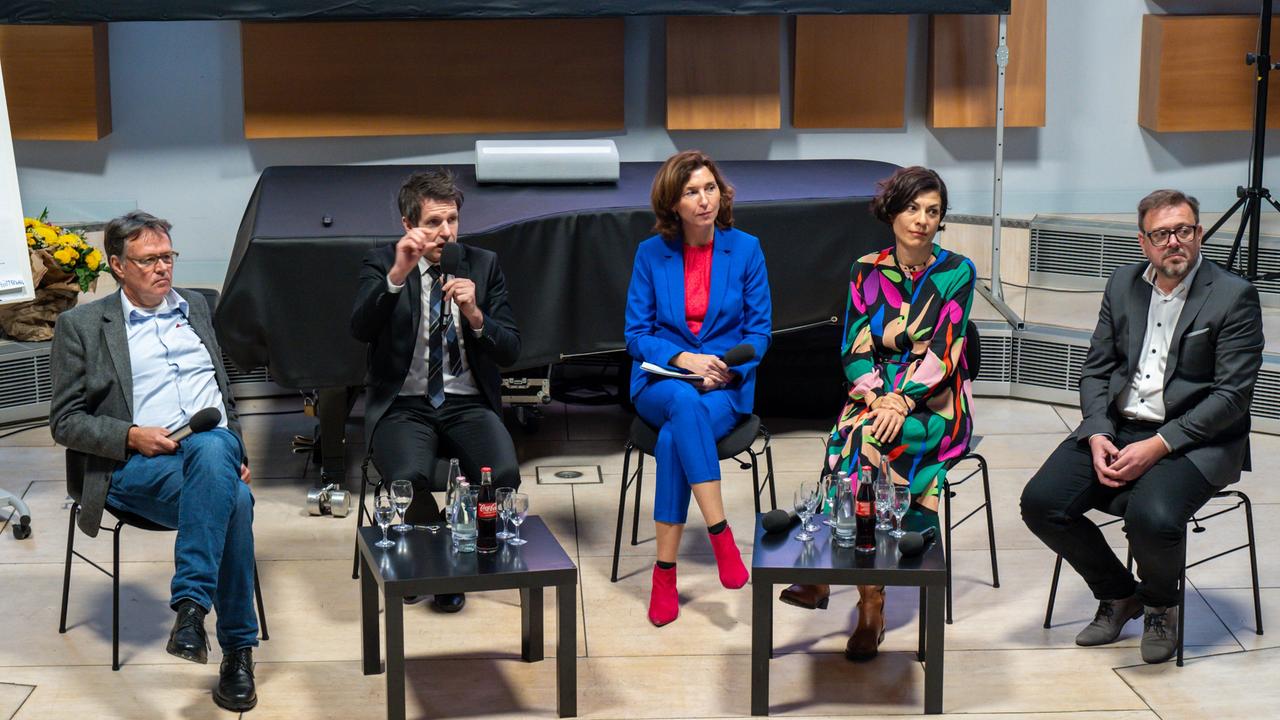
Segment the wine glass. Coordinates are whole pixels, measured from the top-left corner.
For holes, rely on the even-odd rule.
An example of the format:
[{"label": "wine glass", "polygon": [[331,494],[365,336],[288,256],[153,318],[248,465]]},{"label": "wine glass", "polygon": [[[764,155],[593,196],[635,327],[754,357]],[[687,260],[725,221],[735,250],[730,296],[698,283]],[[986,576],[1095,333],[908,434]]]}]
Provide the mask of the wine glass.
[{"label": "wine glass", "polygon": [[889,531],[889,535],[896,538],[900,538],[904,536],[905,532],[902,528],[902,521],[908,510],[911,502],[910,488],[905,485],[894,484],[893,491],[893,504],[892,508],[894,517],[896,522],[896,527]]},{"label": "wine glass", "polygon": [[381,529],[383,534],[382,540],[376,542],[374,546],[385,548],[396,544],[387,537],[388,529],[396,513],[396,507],[391,497],[385,494],[378,494],[374,500],[374,517],[377,524]]},{"label": "wine glass", "polygon": [[398,533],[407,533],[414,527],[406,522],[405,516],[413,498],[414,489],[411,481],[402,479],[393,481],[390,486],[391,496],[400,518],[400,524],[393,527]]},{"label": "wine glass", "polygon": [[508,522],[510,519],[509,496],[515,492],[513,488],[507,487],[501,487],[496,489],[496,501],[499,517],[502,522],[501,529],[497,530],[496,537],[500,540],[508,540],[515,535],[508,530]]},{"label": "wine glass", "polygon": [[529,509],[529,496],[524,493],[513,492],[507,496],[507,514],[515,529],[511,537],[506,541],[512,545],[522,545],[528,542],[519,537],[520,528],[527,516]]},{"label": "wine glass", "polygon": [[[811,481],[804,481],[794,490],[793,507],[801,519],[801,526],[800,531],[794,538],[799,541],[806,542],[815,539],[809,526],[809,520],[812,515],[817,488],[815,483]],[[818,529],[814,526],[813,530]]]}]

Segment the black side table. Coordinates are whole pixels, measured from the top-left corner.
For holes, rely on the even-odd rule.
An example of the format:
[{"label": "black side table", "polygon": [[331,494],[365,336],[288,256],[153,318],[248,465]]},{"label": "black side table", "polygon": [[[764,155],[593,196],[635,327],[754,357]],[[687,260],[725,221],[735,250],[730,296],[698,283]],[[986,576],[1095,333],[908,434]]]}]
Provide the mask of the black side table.
[{"label": "black side table", "polygon": [[[940,542],[931,543],[922,555],[912,558],[900,558],[897,549],[897,540],[877,531],[877,550],[873,555],[835,546],[831,539],[831,529],[822,523],[823,515],[813,519],[820,527],[813,541],[805,543],[794,540],[798,526],[785,533],[765,534],[757,517],[752,566],[752,622],[751,713],[758,716],[769,714],[769,663],[772,656],[774,585],[804,584],[920,586],[920,609],[918,658],[925,662],[925,713],[941,714],[943,702],[944,611],[947,569]],[[937,515],[911,512],[905,519],[905,529],[921,531],[930,526],[938,527]]]},{"label": "black side table", "polygon": [[383,536],[379,527],[363,527],[357,536],[361,563],[361,623],[363,669],[365,675],[381,673],[378,632],[379,586],[385,599],[387,720],[405,720],[405,689],[403,631],[403,597],[408,596],[510,589],[520,589],[522,660],[532,662],[543,660],[543,588],[553,585],[556,589],[558,642],[557,647],[557,709],[560,717],[576,717],[576,593],[577,569],[539,516],[529,516],[521,529],[521,536],[529,542],[522,546],[511,546],[501,541],[497,554],[454,553],[447,529],[434,534],[419,528],[403,536],[391,531],[390,536],[397,544],[386,549],[373,546]]}]

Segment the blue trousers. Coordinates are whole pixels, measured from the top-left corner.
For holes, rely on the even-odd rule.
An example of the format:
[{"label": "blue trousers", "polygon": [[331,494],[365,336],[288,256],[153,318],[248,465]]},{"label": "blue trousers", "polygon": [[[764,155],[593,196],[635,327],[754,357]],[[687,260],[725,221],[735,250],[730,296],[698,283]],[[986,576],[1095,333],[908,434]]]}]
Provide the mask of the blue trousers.
[{"label": "blue trousers", "polygon": [[700,392],[688,380],[664,379],[649,385],[634,400],[637,413],[651,426],[659,428],[656,450],[656,482],[654,516],[656,521],[675,524],[686,523],[692,484],[720,480],[720,467],[715,442],[728,434],[741,420],[743,416],[733,410],[727,393],[722,391]]},{"label": "blue trousers", "polygon": [[225,427],[194,434],[182,441],[176,454],[151,457],[135,455],[113,475],[107,503],[178,531],[175,546],[175,571],[171,584],[171,608],[183,599],[191,599],[206,609],[215,608],[217,616],[217,638],[223,652],[258,645],[258,622],[254,600],[253,498],[248,486],[240,480],[241,444],[236,435]]}]

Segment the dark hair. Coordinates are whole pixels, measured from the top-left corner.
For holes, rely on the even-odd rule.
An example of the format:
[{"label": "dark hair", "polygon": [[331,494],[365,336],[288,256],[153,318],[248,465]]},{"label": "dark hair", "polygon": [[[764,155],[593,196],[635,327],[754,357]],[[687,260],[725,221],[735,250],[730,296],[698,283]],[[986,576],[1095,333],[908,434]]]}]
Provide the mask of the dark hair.
[{"label": "dark hair", "polygon": [[414,172],[404,183],[398,192],[398,206],[402,217],[406,219],[411,226],[416,226],[420,218],[423,200],[430,200],[438,202],[454,202],[459,211],[463,204],[464,196],[463,191],[458,187],[454,174],[450,171],[443,169]]},{"label": "dark hair", "polygon": [[666,160],[655,176],[651,191],[651,201],[656,220],[653,231],[667,238],[677,238],[682,232],[682,222],[675,208],[691,175],[700,168],[705,167],[710,171],[720,190],[720,203],[715,223],[720,229],[727,229],[733,226],[732,206],[735,189],[724,179],[714,161],[706,154],[697,150],[688,150],[672,156]]},{"label": "dark hair", "polygon": [[1138,203],[1138,225],[1140,232],[1145,234],[1147,230],[1145,226],[1145,216],[1149,211],[1169,207],[1176,207],[1184,204],[1190,207],[1193,213],[1196,223],[1199,224],[1199,201],[1195,198],[1175,189],[1160,189],[1150,193]]},{"label": "dark hair", "polygon": [[892,225],[895,217],[905,210],[910,203],[921,194],[931,191],[938,192],[941,202],[941,220],[945,218],[948,207],[948,195],[946,185],[936,171],[920,166],[912,166],[898,169],[889,177],[877,183],[878,191],[871,203],[870,209],[873,215],[884,223]]},{"label": "dark hair", "polygon": [[110,221],[105,228],[104,239],[104,246],[108,260],[107,266],[113,277],[118,277],[108,259],[115,257],[123,259],[127,242],[134,239],[145,230],[165,235],[167,239],[172,226],[168,221],[142,211],[133,211]]}]

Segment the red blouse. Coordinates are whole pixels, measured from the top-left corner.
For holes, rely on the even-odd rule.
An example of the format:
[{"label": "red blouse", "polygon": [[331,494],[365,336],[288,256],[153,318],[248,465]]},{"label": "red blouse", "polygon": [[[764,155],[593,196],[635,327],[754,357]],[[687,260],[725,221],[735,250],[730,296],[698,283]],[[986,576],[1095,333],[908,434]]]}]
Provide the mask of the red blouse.
[{"label": "red blouse", "polygon": [[707,310],[709,298],[714,239],[705,246],[694,246],[686,244],[683,248],[685,291],[686,323],[691,332],[695,335],[700,333]]}]

